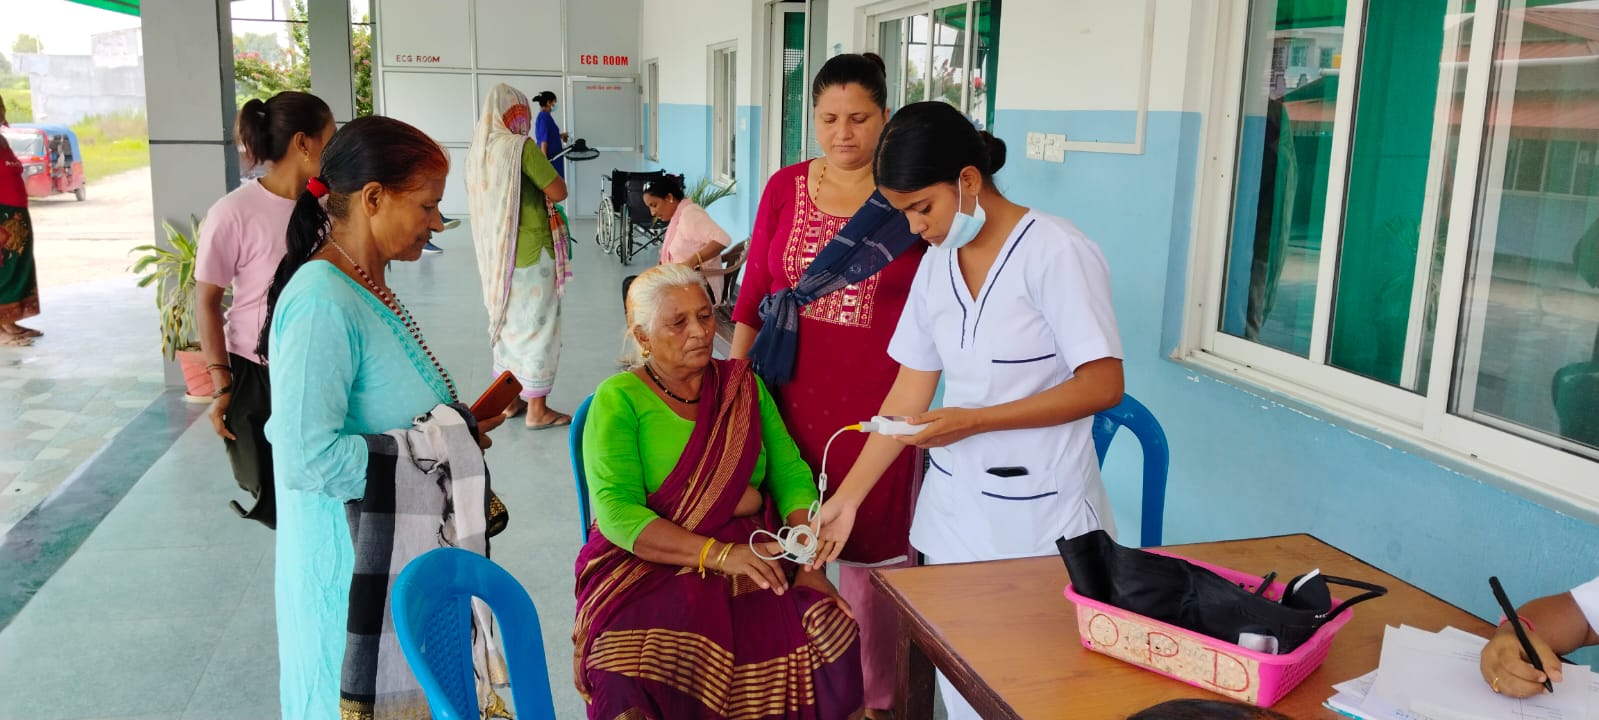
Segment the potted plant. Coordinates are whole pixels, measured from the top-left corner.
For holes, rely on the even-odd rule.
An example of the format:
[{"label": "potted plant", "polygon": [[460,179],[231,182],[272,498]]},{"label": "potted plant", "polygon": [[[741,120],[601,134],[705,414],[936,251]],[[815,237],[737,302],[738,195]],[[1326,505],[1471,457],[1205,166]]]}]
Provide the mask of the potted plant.
[{"label": "potted plant", "polygon": [[185,380],[187,399],[194,402],[208,402],[214,389],[195,335],[194,295],[195,291],[195,269],[200,220],[192,215],[189,232],[184,232],[169,222],[163,222],[167,243],[142,245],[129,252],[137,256],[129,271],[139,276],[138,287],[155,287],[157,305],[160,315],[163,353],[167,360],[178,362]]},{"label": "potted plant", "polygon": [[733,194],[736,190],[736,182],[731,182],[724,186],[716,183],[707,176],[699,178],[694,185],[686,190],[685,195],[703,208],[707,208],[717,201]]}]

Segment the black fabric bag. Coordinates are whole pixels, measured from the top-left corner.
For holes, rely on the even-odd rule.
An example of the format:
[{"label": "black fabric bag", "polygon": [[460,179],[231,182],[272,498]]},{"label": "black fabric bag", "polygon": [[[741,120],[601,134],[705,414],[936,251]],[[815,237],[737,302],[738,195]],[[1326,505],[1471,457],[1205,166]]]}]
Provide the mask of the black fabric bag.
[{"label": "black fabric bag", "polygon": [[[1119,546],[1101,529],[1071,539],[1057,539],[1057,546],[1071,576],[1073,588],[1079,595],[1230,643],[1238,643],[1241,633],[1276,638],[1278,653],[1287,654],[1306,642],[1320,627],[1353,605],[1386,594],[1386,588],[1359,581],[1318,574],[1299,582],[1304,575],[1288,583],[1289,590],[1281,602],[1256,594],[1209,570],[1180,559]],[[1334,607],[1329,585],[1343,585],[1367,591]]]}]

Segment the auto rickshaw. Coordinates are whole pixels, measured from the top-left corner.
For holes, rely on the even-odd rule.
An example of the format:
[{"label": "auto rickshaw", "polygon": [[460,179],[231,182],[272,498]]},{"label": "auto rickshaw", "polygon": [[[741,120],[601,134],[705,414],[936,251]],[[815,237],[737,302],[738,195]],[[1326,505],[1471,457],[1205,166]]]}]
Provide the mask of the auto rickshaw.
[{"label": "auto rickshaw", "polygon": [[12,124],[0,131],[23,167],[23,175],[29,197],[46,197],[60,193],[73,193],[78,201],[86,200],[86,180],[77,135],[66,125]]}]

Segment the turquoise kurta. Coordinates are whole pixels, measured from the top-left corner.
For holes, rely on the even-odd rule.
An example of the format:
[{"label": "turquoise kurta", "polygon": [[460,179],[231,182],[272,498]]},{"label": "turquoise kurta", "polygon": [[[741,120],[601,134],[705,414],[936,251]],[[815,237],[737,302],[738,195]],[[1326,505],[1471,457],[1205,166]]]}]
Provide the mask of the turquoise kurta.
[{"label": "turquoise kurta", "polygon": [[361,436],[412,426],[414,418],[451,399],[447,387],[398,319],[371,294],[330,263],[315,260],[302,267],[283,290],[272,319],[269,361],[273,412],[266,426],[276,470],[277,508],[275,599],[280,663],[281,716],[287,720],[337,720],[353,551],[343,503],[364,495],[368,448]]}]

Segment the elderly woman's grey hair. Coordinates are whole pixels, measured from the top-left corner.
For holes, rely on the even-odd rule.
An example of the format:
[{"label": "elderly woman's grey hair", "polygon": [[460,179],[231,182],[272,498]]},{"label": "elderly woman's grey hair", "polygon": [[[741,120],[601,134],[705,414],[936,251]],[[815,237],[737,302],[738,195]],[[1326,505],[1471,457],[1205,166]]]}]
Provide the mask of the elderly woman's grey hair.
[{"label": "elderly woman's grey hair", "polygon": [[647,336],[655,324],[662,299],[669,291],[684,287],[704,288],[704,280],[698,271],[675,263],[658,265],[641,273],[629,287],[626,299],[626,324],[623,356],[620,361],[630,369],[641,367],[644,363],[643,346],[638,342],[637,334],[642,333]]}]

